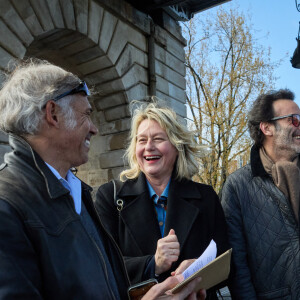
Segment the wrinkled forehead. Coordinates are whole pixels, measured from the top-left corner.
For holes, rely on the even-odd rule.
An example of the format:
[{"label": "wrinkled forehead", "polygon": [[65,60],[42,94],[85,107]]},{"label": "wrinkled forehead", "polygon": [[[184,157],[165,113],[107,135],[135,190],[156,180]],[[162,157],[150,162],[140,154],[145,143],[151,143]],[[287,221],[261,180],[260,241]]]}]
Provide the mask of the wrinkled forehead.
[{"label": "wrinkled forehead", "polygon": [[152,134],[157,133],[162,133],[167,134],[166,132],[161,126],[158,121],[155,120],[150,118],[146,118],[148,119],[143,119],[139,124],[137,128],[137,131],[136,136]]},{"label": "wrinkled forehead", "polygon": [[298,106],[293,100],[285,99],[280,99],[273,102],[273,109],[274,115],[275,117],[280,116],[292,114],[300,114],[300,110]]}]

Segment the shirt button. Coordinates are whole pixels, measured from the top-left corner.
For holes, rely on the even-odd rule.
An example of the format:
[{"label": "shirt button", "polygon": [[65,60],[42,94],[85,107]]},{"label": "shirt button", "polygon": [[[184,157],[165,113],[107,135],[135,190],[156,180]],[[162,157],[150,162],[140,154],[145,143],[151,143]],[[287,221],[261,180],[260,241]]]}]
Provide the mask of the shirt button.
[{"label": "shirt button", "polygon": [[161,222],[163,221],[159,222],[159,226],[163,226],[163,222]]}]

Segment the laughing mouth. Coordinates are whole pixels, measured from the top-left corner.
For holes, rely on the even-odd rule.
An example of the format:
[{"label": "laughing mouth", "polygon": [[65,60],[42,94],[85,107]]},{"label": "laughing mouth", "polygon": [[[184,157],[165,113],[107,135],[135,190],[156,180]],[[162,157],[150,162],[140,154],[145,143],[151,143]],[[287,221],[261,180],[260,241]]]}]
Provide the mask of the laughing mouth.
[{"label": "laughing mouth", "polygon": [[145,156],[144,158],[148,161],[157,160],[161,158],[162,157],[158,155],[155,155],[151,156]]}]

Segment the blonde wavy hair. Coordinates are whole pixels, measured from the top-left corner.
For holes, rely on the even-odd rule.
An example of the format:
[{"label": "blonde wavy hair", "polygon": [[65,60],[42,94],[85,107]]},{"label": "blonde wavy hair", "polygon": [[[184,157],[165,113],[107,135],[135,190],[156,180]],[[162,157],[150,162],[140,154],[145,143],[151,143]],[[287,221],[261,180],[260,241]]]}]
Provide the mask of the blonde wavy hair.
[{"label": "blonde wavy hair", "polygon": [[[157,122],[161,128],[165,130],[170,141],[178,151],[178,156],[176,164],[176,178],[180,179],[185,178],[190,179],[199,169],[197,158],[201,157],[202,151],[202,147],[196,143],[194,132],[190,131],[182,124],[178,120],[176,113],[171,109],[167,107],[159,105],[158,98],[151,97],[152,103],[148,103],[141,105],[136,109],[134,111],[131,124],[131,131],[129,137],[129,145],[125,153],[124,158],[129,162],[129,168],[120,173],[120,177],[121,181],[125,181],[127,179],[134,179],[138,177],[141,171],[140,167],[137,161],[136,154],[136,147],[138,127],[143,120],[152,120]],[[149,102],[149,98],[145,100]]]}]

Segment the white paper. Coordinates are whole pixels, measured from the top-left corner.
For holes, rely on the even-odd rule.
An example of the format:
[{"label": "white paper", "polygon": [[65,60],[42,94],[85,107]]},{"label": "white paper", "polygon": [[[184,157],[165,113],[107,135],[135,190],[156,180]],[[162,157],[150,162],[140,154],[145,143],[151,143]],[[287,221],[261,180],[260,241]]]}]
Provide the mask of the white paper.
[{"label": "white paper", "polygon": [[202,268],[210,262],[216,258],[217,253],[217,249],[216,244],[213,239],[208,246],[201,256],[186,269],[182,274],[184,276],[184,280],[185,279],[189,277],[196,272]]}]

